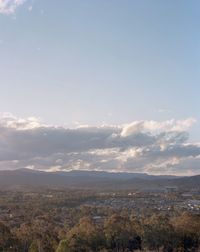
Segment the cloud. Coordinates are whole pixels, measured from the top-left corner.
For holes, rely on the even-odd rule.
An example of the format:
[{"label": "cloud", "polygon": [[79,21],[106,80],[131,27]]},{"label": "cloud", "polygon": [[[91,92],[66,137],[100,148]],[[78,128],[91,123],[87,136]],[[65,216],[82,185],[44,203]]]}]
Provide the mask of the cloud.
[{"label": "cloud", "polygon": [[33,6],[32,5],[28,7],[28,11],[30,11],[30,13],[33,9]]},{"label": "cloud", "polygon": [[129,124],[121,125],[105,125],[97,127],[84,126],[69,129],[64,127],[44,124],[39,119],[34,117],[25,118],[18,118],[8,113],[3,113],[0,118],[0,169],[13,169],[25,167],[34,169],[54,171],[61,170],[71,170],[76,169],[116,171],[143,172],[158,174],[196,174],[200,173],[200,145],[197,143],[190,143],[188,131],[195,121],[195,119],[190,118],[183,120],[172,120],[160,122],[152,121],[136,121]]},{"label": "cloud", "polygon": [[18,118],[14,116],[10,113],[3,113],[1,114],[0,115],[0,126],[2,127],[19,130],[22,130],[45,127],[45,125],[41,123],[39,118],[33,117],[29,117],[25,119],[21,118]]},{"label": "cloud", "polygon": [[10,14],[14,13],[19,6],[25,3],[26,0],[0,0],[0,13],[5,14]]},{"label": "cloud", "polygon": [[162,122],[150,121],[136,121],[130,124],[126,124],[123,128],[122,133],[121,131],[121,136],[126,137],[133,134],[143,131],[149,132],[148,131],[152,132],[159,131],[182,131],[187,130],[197,121],[193,118],[189,118],[185,120],[174,120],[174,119]]}]

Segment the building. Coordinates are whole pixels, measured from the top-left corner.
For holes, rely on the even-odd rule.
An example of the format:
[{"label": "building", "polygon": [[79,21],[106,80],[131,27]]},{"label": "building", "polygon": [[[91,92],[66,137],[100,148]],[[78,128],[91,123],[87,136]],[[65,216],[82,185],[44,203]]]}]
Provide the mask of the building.
[{"label": "building", "polygon": [[165,187],[165,192],[168,193],[176,193],[178,191],[178,187],[174,186],[169,186]]}]

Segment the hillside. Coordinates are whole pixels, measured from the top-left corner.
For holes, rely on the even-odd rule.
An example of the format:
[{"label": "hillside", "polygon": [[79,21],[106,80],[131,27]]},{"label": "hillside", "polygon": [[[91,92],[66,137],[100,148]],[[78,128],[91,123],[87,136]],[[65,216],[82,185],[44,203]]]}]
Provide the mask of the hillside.
[{"label": "hillside", "polygon": [[56,172],[52,173],[48,172],[37,171],[25,169],[20,169],[18,170],[6,170],[0,171],[0,187],[31,186],[38,186],[59,187],[88,188],[111,189],[152,189],[161,188],[167,186],[177,186],[181,188],[193,188],[199,187],[200,183],[200,175],[196,176],[188,177],[159,176],[154,176],[146,174],[141,173],[114,173],[91,171],[82,171],[60,172]]}]

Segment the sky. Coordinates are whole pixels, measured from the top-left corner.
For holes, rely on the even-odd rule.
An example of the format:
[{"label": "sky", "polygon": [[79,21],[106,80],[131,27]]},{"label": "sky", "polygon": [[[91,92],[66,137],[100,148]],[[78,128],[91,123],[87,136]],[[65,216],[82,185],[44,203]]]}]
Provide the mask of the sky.
[{"label": "sky", "polygon": [[183,0],[168,1],[130,0],[72,0],[0,0],[0,169],[14,169],[24,167],[49,171],[81,169],[92,170],[146,172],[150,174],[167,174],[190,175],[200,174],[200,111],[200,84],[200,34],[199,30],[200,18],[200,2],[196,0],[189,1]]}]

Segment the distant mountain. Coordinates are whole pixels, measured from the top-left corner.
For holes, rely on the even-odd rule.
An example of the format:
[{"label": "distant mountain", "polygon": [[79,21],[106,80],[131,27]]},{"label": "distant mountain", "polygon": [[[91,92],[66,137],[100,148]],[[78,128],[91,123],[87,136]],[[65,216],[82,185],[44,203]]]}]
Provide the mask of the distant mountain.
[{"label": "distant mountain", "polygon": [[188,188],[199,187],[200,183],[200,176],[186,177],[164,176],[158,176],[150,175],[143,173],[114,173],[94,171],[81,171],[59,172],[47,172],[25,169],[20,169],[18,170],[6,170],[0,171],[0,188],[8,187],[25,186],[37,187],[39,186],[58,187],[81,188],[94,188],[102,190],[113,189],[142,189],[163,188],[166,186],[177,186],[181,188]]},{"label": "distant mountain", "polygon": [[169,178],[177,178],[176,176],[166,175],[161,175],[157,176],[153,175],[149,175],[145,173],[137,173],[119,172],[114,172],[96,171],[78,170],[72,170],[74,171],[64,172],[56,172],[56,174],[61,174],[65,176],[70,176],[93,178],[99,178],[114,179],[127,180],[131,178],[133,179],[138,178],[148,180],[153,180],[156,178],[164,179]]}]

